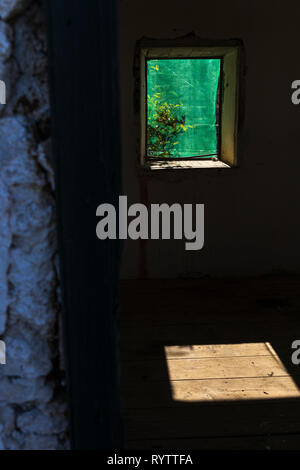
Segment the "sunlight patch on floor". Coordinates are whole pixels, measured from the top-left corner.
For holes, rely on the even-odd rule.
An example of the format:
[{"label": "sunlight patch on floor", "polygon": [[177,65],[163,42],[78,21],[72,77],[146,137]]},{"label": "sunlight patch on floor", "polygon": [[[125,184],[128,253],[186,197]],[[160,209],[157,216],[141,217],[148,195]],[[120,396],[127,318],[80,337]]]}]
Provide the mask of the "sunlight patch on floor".
[{"label": "sunlight patch on floor", "polygon": [[165,346],[165,353],[173,399],[177,401],[191,402],[208,401],[246,400],[263,399],[300,398],[300,390],[269,342],[255,343],[176,346]]}]

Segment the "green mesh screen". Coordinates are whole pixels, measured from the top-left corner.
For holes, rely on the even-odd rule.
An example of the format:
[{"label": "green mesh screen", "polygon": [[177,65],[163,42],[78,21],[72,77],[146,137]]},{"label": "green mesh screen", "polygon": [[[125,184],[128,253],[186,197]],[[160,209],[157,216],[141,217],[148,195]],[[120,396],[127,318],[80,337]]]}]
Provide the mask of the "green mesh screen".
[{"label": "green mesh screen", "polygon": [[218,138],[218,88],[221,65],[221,59],[200,59],[155,59],[147,60],[147,157],[169,158],[208,157],[217,154]]}]

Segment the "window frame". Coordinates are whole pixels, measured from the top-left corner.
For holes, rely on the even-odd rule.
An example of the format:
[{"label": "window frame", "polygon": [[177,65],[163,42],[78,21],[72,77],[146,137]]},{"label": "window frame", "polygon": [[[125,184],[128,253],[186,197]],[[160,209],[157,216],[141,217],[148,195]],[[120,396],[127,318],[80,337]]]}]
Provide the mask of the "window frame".
[{"label": "window frame", "polygon": [[[237,166],[237,147],[240,81],[240,68],[241,44],[206,44],[208,45],[166,43],[164,44],[154,44],[150,42],[149,44],[141,44],[139,54],[139,58],[140,68],[139,72],[140,78],[140,146],[139,150],[140,154],[140,164],[143,169],[160,169],[215,168],[229,168]],[[162,59],[166,58],[176,58],[180,59],[197,58],[217,58],[221,59],[220,102],[219,121],[220,125],[218,139],[218,155],[219,159],[190,157],[182,159],[171,159],[162,163],[148,158],[146,154],[147,132],[147,60],[152,59]]]}]

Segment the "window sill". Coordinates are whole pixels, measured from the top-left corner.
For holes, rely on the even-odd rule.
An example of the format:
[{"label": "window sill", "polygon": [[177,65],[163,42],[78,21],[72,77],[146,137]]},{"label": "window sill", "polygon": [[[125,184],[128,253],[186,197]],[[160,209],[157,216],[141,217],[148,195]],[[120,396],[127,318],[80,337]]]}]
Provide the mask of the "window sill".
[{"label": "window sill", "polygon": [[204,160],[174,161],[160,161],[154,162],[156,161],[151,161],[151,163],[146,163],[143,169],[152,171],[159,170],[173,170],[196,169],[204,169],[213,168],[217,169],[222,168],[231,168],[229,165],[221,161]]}]

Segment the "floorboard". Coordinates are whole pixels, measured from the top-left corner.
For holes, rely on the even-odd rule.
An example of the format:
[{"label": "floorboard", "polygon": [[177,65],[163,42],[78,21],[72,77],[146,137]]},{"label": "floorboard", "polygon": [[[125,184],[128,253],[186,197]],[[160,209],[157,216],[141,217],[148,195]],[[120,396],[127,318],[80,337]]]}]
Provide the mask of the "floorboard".
[{"label": "floorboard", "polygon": [[126,445],[130,449],[171,449],[175,450],[204,449],[300,449],[300,366],[293,365],[291,359],[291,345],[300,333],[300,279],[295,276],[268,276],[259,278],[215,280],[204,279],[194,280],[121,281],[121,368]]}]

